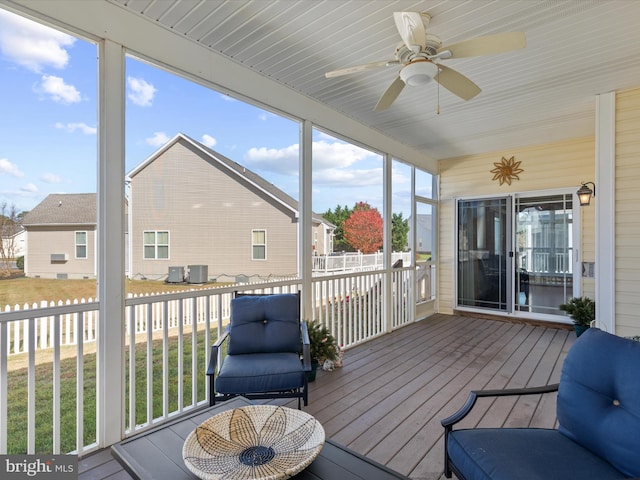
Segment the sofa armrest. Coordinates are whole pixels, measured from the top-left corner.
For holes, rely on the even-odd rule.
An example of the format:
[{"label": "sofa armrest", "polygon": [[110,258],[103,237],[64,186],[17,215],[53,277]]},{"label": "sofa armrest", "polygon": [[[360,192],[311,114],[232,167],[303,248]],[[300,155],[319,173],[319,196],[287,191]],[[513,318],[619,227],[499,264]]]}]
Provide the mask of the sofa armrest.
[{"label": "sofa armrest", "polygon": [[215,375],[218,359],[218,353],[221,346],[228,338],[229,334],[229,328],[228,325],[223,333],[213,345],[212,344],[208,367],[206,372],[206,376]]},{"label": "sofa armrest", "polygon": [[544,385],[546,386],[521,388],[490,390],[477,390],[471,391],[464,405],[455,413],[440,421],[446,432],[451,431],[453,425],[459,422],[468,415],[474,406],[478,398],[483,397],[494,397],[520,395],[527,395],[551,393],[557,391],[559,384]]},{"label": "sofa armrest", "polygon": [[311,371],[310,346],[310,341],[308,333],[308,327],[306,321],[301,321],[300,325],[301,331],[302,344],[303,350],[302,349],[303,359],[303,367],[304,371]]}]

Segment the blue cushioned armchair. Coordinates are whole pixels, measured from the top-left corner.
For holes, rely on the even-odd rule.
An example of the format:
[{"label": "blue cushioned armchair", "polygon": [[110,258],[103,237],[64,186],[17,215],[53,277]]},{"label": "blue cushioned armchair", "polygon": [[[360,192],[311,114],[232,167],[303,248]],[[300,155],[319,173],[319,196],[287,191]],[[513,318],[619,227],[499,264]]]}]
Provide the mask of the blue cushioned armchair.
[{"label": "blue cushioned armchair", "polygon": [[[591,328],[578,338],[568,353],[563,365],[560,383],[538,388],[474,391],[460,410],[441,422],[445,429],[445,474],[449,479],[453,471],[460,480],[579,480],[589,479],[606,480],[640,477],[640,343]],[[529,428],[483,428],[453,429],[471,410],[479,397],[494,396],[540,394],[558,390],[556,409],[559,429]]]},{"label": "blue cushioned armchair", "polygon": [[[252,295],[236,294],[231,302],[230,324],[219,340],[212,346],[210,360],[207,372],[210,384],[210,404],[214,405],[217,400],[226,400],[235,396],[241,395],[251,399],[298,398],[298,409],[301,399],[306,407],[308,403],[307,382],[307,372],[311,370],[309,338],[305,322],[300,321],[300,292],[295,294]],[[219,354],[224,343],[227,342],[227,354],[223,359],[217,373]]]}]

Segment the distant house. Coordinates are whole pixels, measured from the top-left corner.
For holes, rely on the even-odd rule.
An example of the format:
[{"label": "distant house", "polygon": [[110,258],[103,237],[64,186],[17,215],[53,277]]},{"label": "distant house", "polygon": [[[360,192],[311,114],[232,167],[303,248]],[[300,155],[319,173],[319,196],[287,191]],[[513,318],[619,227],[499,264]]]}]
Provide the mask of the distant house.
[{"label": "distant house", "polygon": [[[128,174],[128,233],[125,238],[128,277],[180,281],[197,271],[199,280],[248,281],[254,279],[289,277],[297,274],[298,202],[278,188],[253,172],[182,134],[178,135]],[[23,224],[26,231],[25,274],[32,277],[55,278],[96,278],[96,193],[82,194],[51,194],[25,216]],[[313,251],[320,255],[331,252],[334,226],[321,216],[313,214]]]},{"label": "distant house", "polygon": [[[183,270],[185,276],[189,274],[189,266],[195,266],[199,277],[204,274],[206,278],[222,281],[245,281],[260,278],[286,277],[297,274],[298,202],[262,177],[183,134],[179,134],[129,173],[129,277],[134,278],[165,279],[172,268],[173,273]],[[313,215],[313,248],[319,255],[331,251],[331,242],[334,226],[318,215]]]},{"label": "distant house", "polygon": [[0,260],[5,261],[12,261],[11,264],[17,258],[24,255],[25,243],[25,230],[21,225],[8,224],[0,226],[0,235],[2,242],[0,253]]},{"label": "distant house", "polygon": [[26,234],[25,259],[24,268],[26,276],[48,278],[96,278],[96,268],[95,246],[96,238],[96,193],[86,194],[50,194],[23,218],[23,224]]}]

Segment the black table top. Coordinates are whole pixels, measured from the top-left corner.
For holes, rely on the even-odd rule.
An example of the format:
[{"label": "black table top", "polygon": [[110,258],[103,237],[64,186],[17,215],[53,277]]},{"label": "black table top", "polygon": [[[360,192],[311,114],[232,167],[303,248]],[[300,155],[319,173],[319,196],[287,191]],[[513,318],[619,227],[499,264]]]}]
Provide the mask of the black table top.
[{"label": "black table top", "polygon": [[[213,415],[229,409],[250,405],[249,400],[239,397],[196,412],[124,440],[112,446],[112,454],[134,478],[142,480],[168,480],[197,479],[197,477],[187,469],[182,458],[182,447],[188,435],[199,425]],[[370,480],[409,479],[404,476],[327,438],[324,447],[311,465],[294,477],[297,480],[350,480],[363,479]]]}]

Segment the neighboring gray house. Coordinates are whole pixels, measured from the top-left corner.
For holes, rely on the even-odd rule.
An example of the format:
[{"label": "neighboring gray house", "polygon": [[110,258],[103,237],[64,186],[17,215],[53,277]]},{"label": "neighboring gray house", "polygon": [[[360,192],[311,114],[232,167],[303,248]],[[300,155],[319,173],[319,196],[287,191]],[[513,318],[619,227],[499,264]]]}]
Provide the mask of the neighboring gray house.
[{"label": "neighboring gray house", "polygon": [[26,233],[25,260],[24,267],[26,276],[48,278],[96,278],[96,268],[95,246],[96,238],[96,193],[86,193],[84,194],[50,194],[23,218],[23,226]]},{"label": "neighboring gray house", "polygon": [[[284,192],[251,171],[184,135],[179,134],[129,173],[126,249],[126,269],[130,278],[167,279],[170,271],[182,271],[178,278],[172,275],[171,281],[180,281],[189,274],[189,266],[196,266],[200,274],[204,272],[205,280],[236,281],[293,276],[297,274],[298,202]],[[51,194],[25,216],[23,224],[26,232],[25,276],[48,278],[96,278],[96,193],[81,194]],[[313,248],[319,254],[330,253],[334,226],[318,215],[313,214]]]},{"label": "neighboring gray house", "polygon": [[[189,266],[195,265],[199,276],[204,275],[208,280],[231,281],[286,277],[297,275],[298,201],[253,172],[185,135],[179,134],[129,173],[129,278],[165,279],[172,269],[171,281],[179,280],[179,268],[187,275]],[[330,253],[333,226],[318,215],[313,215],[313,248],[319,254]]]}]

